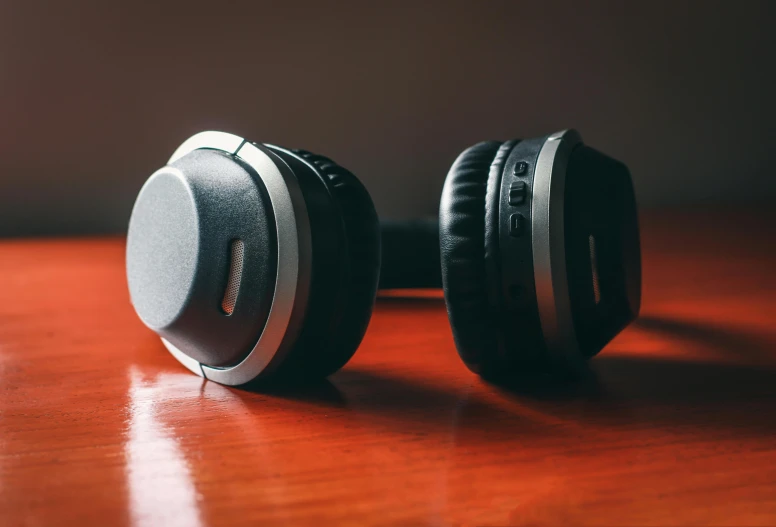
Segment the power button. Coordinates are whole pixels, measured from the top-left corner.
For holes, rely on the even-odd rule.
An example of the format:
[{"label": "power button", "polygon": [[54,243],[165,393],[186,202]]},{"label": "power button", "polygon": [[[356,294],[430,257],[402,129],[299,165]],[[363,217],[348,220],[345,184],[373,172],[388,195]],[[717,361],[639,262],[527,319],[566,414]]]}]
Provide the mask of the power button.
[{"label": "power button", "polygon": [[521,236],[523,232],[524,228],[525,219],[523,215],[519,213],[513,213],[510,217],[510,225],[509,232],[510,236],[517,237]]}]

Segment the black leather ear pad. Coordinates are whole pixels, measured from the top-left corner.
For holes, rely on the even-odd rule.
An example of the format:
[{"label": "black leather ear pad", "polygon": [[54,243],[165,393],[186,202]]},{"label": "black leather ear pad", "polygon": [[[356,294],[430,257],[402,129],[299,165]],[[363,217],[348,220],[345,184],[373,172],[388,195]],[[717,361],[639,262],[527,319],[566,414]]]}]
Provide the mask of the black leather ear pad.
[{"label": "black leather ear pad", "polygon": [[447,176],[442,195],[439,217],[441,261],[443,285],[448,314],[456,346],[460,356],[471,370],[479,373],[487,363],[492,362],[499,350],[500,337],[499,318],[500,298],[498,272],[498,200],[502,169],[514,142],[503,143],[489,140],[470,147],[457,158]]},{"label": "black leather ear pad", "polygon": [[[363,337],[370,320],[376,294],[380,265],[380,240],[377,214],[370,196],[360,181],[350,172],[327,158],[300,150],[294,150],[294,154],[312,166],[330,196],[335,222],[337,226],[336,239],[314,242],[313,275],[315,299],[311,297],[305,321],[305,327],[295,348],[281,368],[286,372],[300,373],[304,376],[326,376],[341,368],[354,354]],[[337,256],[338,266],[322,269],[320,261],[316,261],[316,253],[319,259]],[[307,331],[307,327],[319,327],[321,331]],[[313,237],[316,233],[316,224],[312,224]],[[321,247],[324,251],[315,251],[316,246]]]},{"label": "black leather ear pad", "polygon": [[349,270],[348,280],[344,283],[344,302],[343,309],[337,320],[333,321],[326,376],[342,367],[354,354],[364,335],[371,317],[376,295],[380,268],[380,235],[378,218],[374,205],[368,192],[361,182],[349,171],[324,156],[316,155],[306,151],[298,150],[298,154],[313,165],[323,178],[332,196],[339,206],[343,224],[346,244],[345,249]]}]

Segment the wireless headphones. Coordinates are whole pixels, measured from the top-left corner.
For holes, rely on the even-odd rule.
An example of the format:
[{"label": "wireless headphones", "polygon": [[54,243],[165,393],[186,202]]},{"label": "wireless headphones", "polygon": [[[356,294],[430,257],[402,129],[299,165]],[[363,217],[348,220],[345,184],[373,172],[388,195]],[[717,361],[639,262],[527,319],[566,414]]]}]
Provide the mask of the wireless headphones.
[{"label": "wireless headphones", "polygon": [[[640,258],[636,208],[630,176],[624,165],[582,144],[577,132],[569,131],[538,139],[480,143],[462,152],[445,180],[438,222],[383,223],[382,230],[369,194],[355,176],[327,158],[306,152],[250,142],[225,132],[203,132],[188,139],[144,185],[133,208],[127,239],[127,276],[132,304],[142,321],[160,336],[170,352],[192,372],[225,385],[240,385],[257,378],[293,376],[324,377],[342,367],[356,351],[369,322],[379,281],[380,287],[442,287],[458,352],[469,368],[484,376],[494,376],[543,365],[572,368],[596,353],[638,314],[640,298]],[[384,245],[381,274],[381,238]]]}]

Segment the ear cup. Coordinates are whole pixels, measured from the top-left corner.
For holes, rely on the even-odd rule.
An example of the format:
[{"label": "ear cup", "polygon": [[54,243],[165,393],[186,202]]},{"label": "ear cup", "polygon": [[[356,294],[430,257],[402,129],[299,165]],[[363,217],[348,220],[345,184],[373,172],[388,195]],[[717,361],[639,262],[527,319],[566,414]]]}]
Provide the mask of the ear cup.
[{"label": "ear cup", "polygon": [[[142,321],[159,335],[168,351],[189,370],[208,379],[227,385],[240,385],[259,379],[326,376],[343,366],[359,346],[370,319],[378,285],[381,245],[377,215],[366,189],[353,174],[323,156],[248,141],[233,134],[207,130],[189,138],[176,149],[166,166],[156,171],[145,184],[133,209],[127,244],[127,276],[133,303]],[[181,319],[188,323],[175,334],[181,337],[172,340],[167,329]],[[241,330],[237,344],[227,339]],[[227,328],[217,335],[213,328]]]},{"label": "ear cup", "polygon": [[498,202],[493,196],[497,196],[503,165],[514,142],[505,143],[490,141],[471,146],[459,156],[448,173],[440,205],[440,245],[443,286],[448,313],[458,352],[469,368],[478,373],[491,358],[499,344],[498,303]]},{"label": "ear cup", "polygon": [[[370,320],[377,289],[380,265],[380,239],[378,218],[372,200],[362,183],[350,172],[327,158],[300,149],[292,152],[312,167],[330,198],[331,210],[339,239],[316,240],[313,259],[313,291],[305,322],[305,327],[293,351],[281,367],[282,373],[306,376],[325,376],[339,369],[351,358],[362,339]],[[320,260],[336,258],[335,268],[328,265]],[[317,237],[315,222],[312,230]]]},{"label": "ear cup", "polygon": [[470,369],[489,380],[510,380],[525,372],[580,373],[585,360],[601,349],[637,315],[640,303],[640,266],[637,213],[630,174],[624,165],[585,146],[576,130],[567,130],[547,136],[504,143],[484,142],[469,148],[460,155],[448,173],[441,200],[439,229],[442,279],[448,313],[458,353]]}]

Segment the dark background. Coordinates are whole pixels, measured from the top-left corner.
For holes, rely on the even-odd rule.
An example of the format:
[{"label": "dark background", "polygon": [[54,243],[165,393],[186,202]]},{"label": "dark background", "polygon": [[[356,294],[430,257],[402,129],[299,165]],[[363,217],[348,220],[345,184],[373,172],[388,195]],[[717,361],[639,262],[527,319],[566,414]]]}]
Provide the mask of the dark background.
[{"label": "dark background", "polygon": [[459,151],[480,139],[537,136],[568,127],[578,128],[587,143],[626,162],[632,170],[641,207],[683,204],[720,204],[721,222],[729,205],[772,201],[776,194],[776,119],[776,2],[639,2],[635,3],[537,2],[402,3],[378,7],[369,2],[332,4],[190,1],[186,2],[18,1],[0,1],[0,235],[124,232],[137,190],[185,138],[205,128],[229,131],[256,140],[309,149],[330,156],[353,171],[366,183],[382,216],[405,217],[435,213],[444,176]]}]

